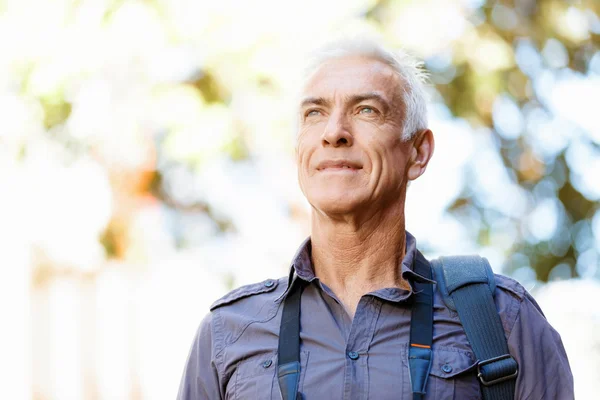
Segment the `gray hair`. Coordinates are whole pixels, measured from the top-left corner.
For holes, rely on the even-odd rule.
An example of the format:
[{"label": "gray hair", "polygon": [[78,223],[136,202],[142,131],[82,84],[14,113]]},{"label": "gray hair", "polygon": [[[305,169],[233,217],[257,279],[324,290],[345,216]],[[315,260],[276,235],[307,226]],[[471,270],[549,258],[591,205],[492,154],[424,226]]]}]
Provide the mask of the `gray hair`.
[{"label": "gray hair", "polygon": [[427,95],[424,86],[427,80],[427,74],[423,68],[423,63],[417,60],[402,50],[394,51],[389,50],[380,42],[372,38],[345,38],[327,44],[313,52],[305,70],[304,83],[306,83],[310,77],[321,65],[330,60],[350,56],[362,56],[372,58],[382,62],[391,67],[398,75],[403,83],[401,97],[403,99],[405,111],[402,136],[403,140],[410,140],[418,130],[427,129]]}]

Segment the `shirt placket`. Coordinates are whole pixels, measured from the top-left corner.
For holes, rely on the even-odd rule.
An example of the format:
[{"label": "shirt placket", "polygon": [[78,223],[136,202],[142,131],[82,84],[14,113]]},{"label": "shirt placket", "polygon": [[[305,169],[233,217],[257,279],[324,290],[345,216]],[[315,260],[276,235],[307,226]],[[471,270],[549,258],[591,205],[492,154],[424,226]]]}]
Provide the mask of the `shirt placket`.
[{"label": "shirt placket", "polygon": [[360,301],[357,307],[346,344],[343,399],[348,400],[360,400],[368,398],[368,385],[369,381],[368,360],[368,351],[373,338],[377,320],[382,304],[379,300],[371,296],[363,296]]}]

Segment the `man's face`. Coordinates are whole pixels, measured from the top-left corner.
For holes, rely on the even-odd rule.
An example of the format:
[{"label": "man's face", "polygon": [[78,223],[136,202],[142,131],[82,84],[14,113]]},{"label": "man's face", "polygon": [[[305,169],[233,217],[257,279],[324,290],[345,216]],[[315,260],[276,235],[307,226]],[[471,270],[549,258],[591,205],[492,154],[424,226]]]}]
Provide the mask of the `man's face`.
[{"label": "man's face", "polygon": [[401,81],[392,68],[377,60],[363,57],[346,57],[327,61],[317,70],[304,88],[301,105],[297,155],[299,182],[303,192],[313,207],[329,214],[342,214],[358,211],[362,208],[399,201],[407,180],[406,175],[410,143],[402,141],[403,109],[400,87]]}]

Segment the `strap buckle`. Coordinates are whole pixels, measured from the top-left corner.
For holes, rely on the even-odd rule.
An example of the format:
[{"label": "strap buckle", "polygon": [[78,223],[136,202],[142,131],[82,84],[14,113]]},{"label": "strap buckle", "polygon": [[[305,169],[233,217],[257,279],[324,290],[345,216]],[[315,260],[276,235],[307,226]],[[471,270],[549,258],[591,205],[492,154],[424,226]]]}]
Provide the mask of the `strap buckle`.
[{"label": "strap buckle", "polygon": [[[506,381],[511,379],[515,379],[518,375],[518,365],[514,359],[510,354],[506,354],[501,356],[496,357],[486,360],[478,362],[477,367],[477,376],[481,383],[485,386],[489,386]],[[504,365],[497,366],[498,370],[493,371],[491,375],[502,374],[498,378],[487,380],[485,378],[483,370],[482,372],[482,367],[506,359],[510,359],[513,363],[503,363]],[[489,375],[490,370],[486,375]]]}]

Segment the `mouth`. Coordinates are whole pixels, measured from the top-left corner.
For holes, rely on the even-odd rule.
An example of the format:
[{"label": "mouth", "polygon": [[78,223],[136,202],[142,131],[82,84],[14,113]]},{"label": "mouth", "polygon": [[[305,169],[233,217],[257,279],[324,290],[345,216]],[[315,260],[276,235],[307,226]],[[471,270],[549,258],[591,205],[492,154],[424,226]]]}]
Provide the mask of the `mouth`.
[{"label": "mouth", "polygon": [[347,171],[351,172],[360,170],[363,167],[359,164],[348,160],[327,160],[318,164],[316,169],[319,171]]}]

